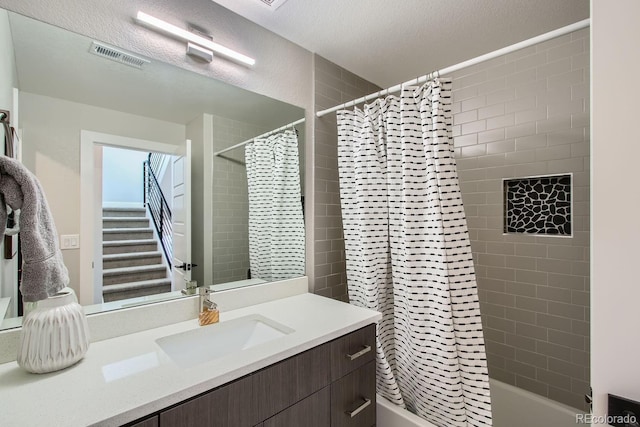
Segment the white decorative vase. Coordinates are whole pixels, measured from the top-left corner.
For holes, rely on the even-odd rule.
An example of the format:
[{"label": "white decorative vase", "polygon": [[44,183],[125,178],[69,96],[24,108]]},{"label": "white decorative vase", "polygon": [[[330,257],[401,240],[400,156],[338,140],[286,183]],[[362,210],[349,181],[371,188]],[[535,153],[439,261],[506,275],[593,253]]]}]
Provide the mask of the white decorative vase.
[{"label": "white decorative vase", "polygon": [[83,358],[89,346],[89,338],[87,321],[82,308],[78,303],[73,290],[69,288],[65,288],[54,296],[34,303],[35,307],[24,316],[17,356],[17,363],[26,370],[33,373],[46,373],[63,369],[76,363]]}]

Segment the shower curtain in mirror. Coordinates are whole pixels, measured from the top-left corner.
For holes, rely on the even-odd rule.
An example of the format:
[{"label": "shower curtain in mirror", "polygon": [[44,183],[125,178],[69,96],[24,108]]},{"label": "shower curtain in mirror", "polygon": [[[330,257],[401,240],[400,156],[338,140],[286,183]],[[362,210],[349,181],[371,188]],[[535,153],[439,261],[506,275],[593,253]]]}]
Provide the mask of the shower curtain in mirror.
[{"label": "shower curtain in mirror", "polygon": [[301,195],[298,148],[298,140],[295,130],[288,130],[265,138],[258,138],[245,146],[245,154],[249,200],[249,252],[251,276],[267,281],[287,279],[304,275],[305,258],[304,223],[301,200]]},{"label": "shower curtain in mirror", "polygon": [[482,328],[470,242],[460,193],[451,137],[451,81],[437,78],[421,87],[404,88],[399,98],[395,96],[379,99],[361,109],[338,111],[338,161],[349,296],[352,304],[378,310],[384,315],[378,325],[377,346],[377,389],[383,396],[441,427],[491,425],[490,393]]}]

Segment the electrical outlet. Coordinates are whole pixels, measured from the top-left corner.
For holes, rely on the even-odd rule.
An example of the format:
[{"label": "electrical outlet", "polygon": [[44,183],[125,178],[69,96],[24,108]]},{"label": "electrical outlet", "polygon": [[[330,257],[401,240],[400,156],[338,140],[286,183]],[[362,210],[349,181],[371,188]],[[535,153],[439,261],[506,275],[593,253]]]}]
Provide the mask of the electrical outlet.
[{"label": "electrical outlet", "polygon": [[608,397],[608,420],[610,425],[618,427],[640,427],[640,402],[633,401],[625,398],[609,394]]},{"label": "electrical outlet", "polygon": [[79,235],[75,234],[77,235],[61,235],[60,238],[60,246],[62,250],[75,249],[79,249],[80,245],[79,244]]}]

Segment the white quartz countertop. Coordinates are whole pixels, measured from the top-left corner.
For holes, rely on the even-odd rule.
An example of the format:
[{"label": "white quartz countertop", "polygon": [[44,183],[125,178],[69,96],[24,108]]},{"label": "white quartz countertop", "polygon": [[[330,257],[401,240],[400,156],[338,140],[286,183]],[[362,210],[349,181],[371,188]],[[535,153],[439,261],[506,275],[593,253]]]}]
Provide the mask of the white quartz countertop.
[{"label": "white quartz countertop", "polygon": [[4,319],[10,303],[11,299],[9,298],[0,298],[0,325]]},{"label": "white quartz countertop", "polygon": [[156,343],[156,339],[189,330],[199,328],[197,319],[93,343],[82,361],[74,366],[58,372],[40,375],[27,373],[14,362],[0,365],[0,423],[3,427],[58,426],[70,427],[95,425],[114,426],[133,421],[306,350],[377,321],[381,317],[379,313],[308,293],[220,313],[220,323],[255,313],[293,329],[294,332],[266,343],[194,366],[179,366],[170,359]]}]

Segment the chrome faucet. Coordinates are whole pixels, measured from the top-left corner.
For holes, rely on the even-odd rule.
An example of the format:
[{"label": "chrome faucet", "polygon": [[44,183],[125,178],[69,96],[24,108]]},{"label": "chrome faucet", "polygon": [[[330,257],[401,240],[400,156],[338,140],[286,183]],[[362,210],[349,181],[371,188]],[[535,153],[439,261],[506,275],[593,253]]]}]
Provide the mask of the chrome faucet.
[{"label": "chrome faucet", "polygon": [[199,287],[198,290],[200,305],[200,311],[207,309],[216,309],[217,305],[212,301],[211,301],[209,297],[214,291],[207,287]]},{"label": "chrome faucet", "polygon": [[181,292],[184,295],[195,295],[197,291],[197,281],[191,280],[185,282],[185,289],[182,289]]}]

